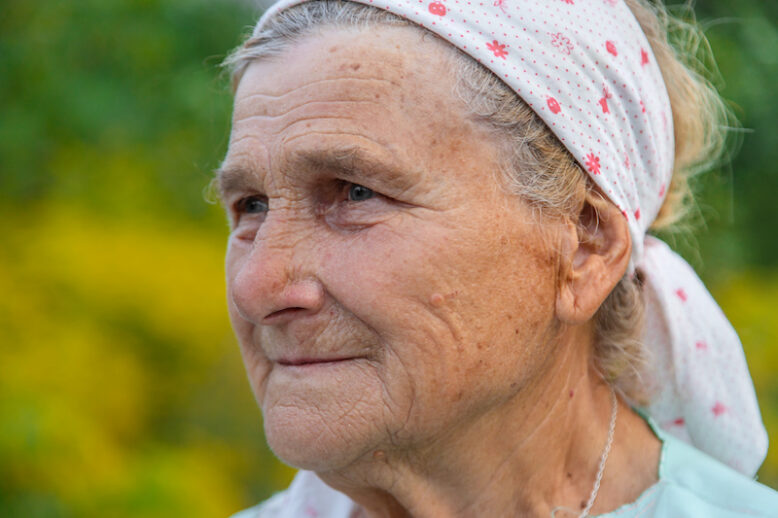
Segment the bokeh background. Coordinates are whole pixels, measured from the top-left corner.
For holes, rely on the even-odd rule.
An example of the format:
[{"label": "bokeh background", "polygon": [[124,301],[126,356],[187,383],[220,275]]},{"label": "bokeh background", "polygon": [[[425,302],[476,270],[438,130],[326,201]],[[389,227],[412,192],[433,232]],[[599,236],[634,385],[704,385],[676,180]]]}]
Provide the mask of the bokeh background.
[{"label": "bokeh background", "polygon": [[[265,445],[258,415],[226,316],[222,264],[227,224],[219,206],[207,203],[204,191],[226,148],[231,100],[227,81],[217,66],[228,50],[237,45],[261,10],[250,2],[205,0],[2,0],[0,14],[0,517],[222,517],[263,499],[287,484],[293,472],[276,461]],[[778,3],[759,0],[699,0],[696,7],[720,66],[718,84],[742,122],[740,152],[731,164],[701,177],[699,211],[706,223],[673,239],[676,246],[697,267],[742,337],[773,446],[759,479],[778,489],[778,213],[775,199],[778,188]]]}]

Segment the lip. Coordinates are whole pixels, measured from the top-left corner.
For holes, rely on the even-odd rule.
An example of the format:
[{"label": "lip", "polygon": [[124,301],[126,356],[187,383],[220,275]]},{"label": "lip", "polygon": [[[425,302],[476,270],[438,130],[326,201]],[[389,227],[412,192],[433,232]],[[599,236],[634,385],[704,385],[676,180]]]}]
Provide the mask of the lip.
[{"label": "lip", "polygon": [[314,358],[300,357],[298,358],[280,358],[275,361],[279,366],[286,367],[296,367],[300,368],[305,367],[335,365],[359,359],[361,357],[346,357],[324,358]]}]

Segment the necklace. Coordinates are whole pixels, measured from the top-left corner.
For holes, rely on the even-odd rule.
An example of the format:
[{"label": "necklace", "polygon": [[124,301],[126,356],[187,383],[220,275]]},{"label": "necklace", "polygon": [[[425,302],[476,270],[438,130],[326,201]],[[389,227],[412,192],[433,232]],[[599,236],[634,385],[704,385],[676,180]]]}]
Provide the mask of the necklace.
[{"label": "necklace", "polygon": [[[578,518],[586,518],[588,514],[593,506],[599,491],[602,478],[605,466],[607,460],[613,443],[618,406],[615,392],[611,387],[611,399],[612,407],[608,435],[605,447],[601,455],[595,482],[585,507],[578,516]],[[572,509],[565,507],[557,507],[552,510],[551,517],[554,518],[557,511],[562,510],[576,512]]]},{"label": "necklace", "polygon": [[618,406],[615,392],[611,387],[611,395],[612,409],[607,440],[606,445],[602,453],[594,485],[586,506],[578,518],[585,518],[591,509],[598,494],[606,462],[610,452],[613,443]]},{"label": "necklace", "polygon": [[[618,407],[615,391],[611,387],[611,400],[612,406],[607,441],[600,458],[598,469],[595,479],[595,482],[586,505],[577,518],[586,518],[588,514],[593,506],[599,491],[605,467],[614,439],[615,429]],[[553,509],[551,513],[551,518],[555,517],[557,511],[563,510],[572,512],[576,512],[569,508],[560,506]],[[353,517],[355,518],[363,516],[364,511],[360,508]]]}]

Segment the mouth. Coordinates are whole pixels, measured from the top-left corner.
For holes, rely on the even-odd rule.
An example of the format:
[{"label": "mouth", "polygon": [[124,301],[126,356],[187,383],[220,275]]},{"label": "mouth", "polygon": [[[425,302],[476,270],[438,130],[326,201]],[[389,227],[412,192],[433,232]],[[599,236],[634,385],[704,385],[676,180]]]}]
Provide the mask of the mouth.
[{"label": "mouth", "polygon": [[322,366],[335,365],[359,359],[359,357],[348,357],[326,358],[310,358],[303,357],[299,358],[282,358],[275,361],[279,366],[290,367],[301,367]]}]

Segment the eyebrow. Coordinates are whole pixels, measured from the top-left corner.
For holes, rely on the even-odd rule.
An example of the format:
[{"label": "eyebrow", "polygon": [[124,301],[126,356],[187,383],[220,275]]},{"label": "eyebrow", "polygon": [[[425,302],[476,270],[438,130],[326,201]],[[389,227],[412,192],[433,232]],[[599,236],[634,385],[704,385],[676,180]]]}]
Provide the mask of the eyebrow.
[{"label": "eyebrow", "polygon": [[228,194],[232,192],[251,190],[256,189],[256,179],[253,173],[241,166],[233,165],[227,165],[223,163],[215,171],[214,183],[218,194],[221,200],[224,201]]},{"label": "eyebrow", "polygon": [[294,158],[294,165],[309,170],[327,171],[343,180],[355,183],[374,178],[383,185],[393,189],[408,189],[419,181],[421,177],[420,172],[414,169],[396,165],[367,152],[360,147],[352,146],[341,148],[332,148],[298,152]]},{"label": "eyebrow", "polygon": [[[355,146],[351,147],[333,148],[299,151],[294,154],[286,169],[305,171],[325,171],[349,182],[358,183],[368,178],[373,178],[392,189],[405,190],[417,183],[421,177],[421,173],[417,170],[393,165]],[[229,193],[237,191],[256,190],[257,176],[251,169],[238,165],[222,164],[215,172],[215,182],[222,201]]]}]

